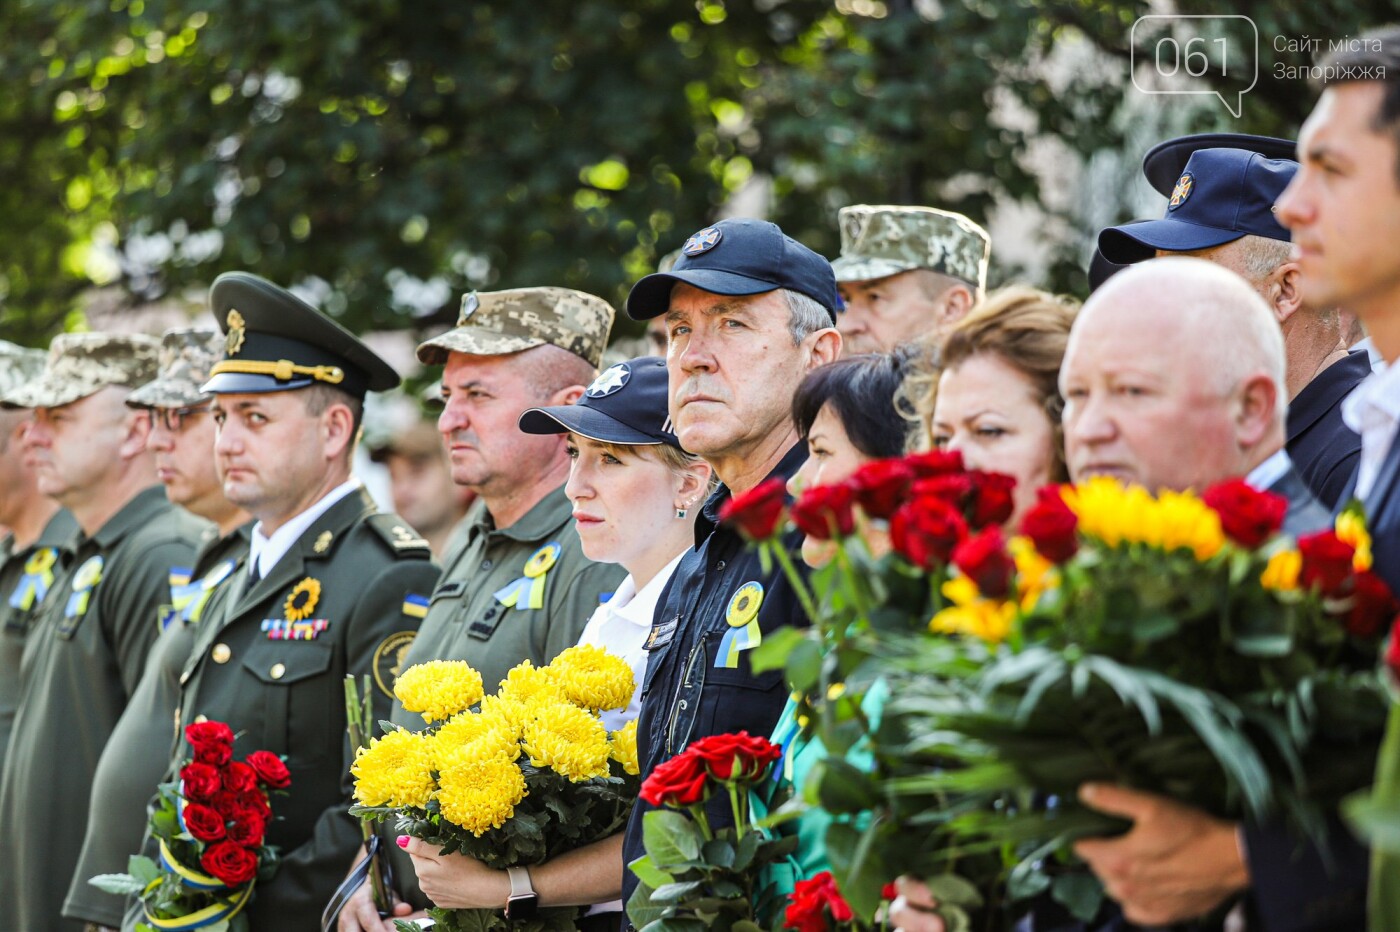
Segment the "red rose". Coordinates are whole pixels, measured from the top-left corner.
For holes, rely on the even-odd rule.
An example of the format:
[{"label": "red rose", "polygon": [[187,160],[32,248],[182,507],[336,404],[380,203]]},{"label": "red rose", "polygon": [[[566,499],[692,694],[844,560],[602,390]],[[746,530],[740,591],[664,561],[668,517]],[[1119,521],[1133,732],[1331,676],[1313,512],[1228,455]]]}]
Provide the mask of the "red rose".
[{"label": "red rose", "polygon": [[206,744],[222,744],[231,747],[233,742],[233,734],[230,727],[225,723],[211,720],[192,724],[186,727],[185,732],[186,739],[191,745],[196,747]]},{"label": "red rose", "polygon": [[823,871],[810,879],[797,881],[791,894],[784,918],[784,927],[796,929],[800,932],[825,932],[830,927],[827,918],[834,922],[851,922],[854,917],[853,911],[841,895],[829,871]]},{"label": "red rose", "polygon": [[1014,509],[1013,491],[1015,486],[1015,478],[1005,474],[990,472],[973,471],[969,473],[973,480],[974,494],[969,523],[974,528],[980,528],[1003,524],[1010,519]]},{"label": "red rose", "polygon": [[972,477],[967,473],[952,473],[917,480],[911,485],[910,493],[912,498],[932,497],[942,499],[963,514],[973,494],[974,486]]},{"label": "red rose", "polygon": [[259,846],[263,843],[266,827],[266,819],[260,810],[253,808],[244,808],[237,813],[227,829],[227,837],[232,841],[247,848],[254,848]]},{"label": "red rose", "polygon": [[888,519],[906,498],[914,477],[914,471],[906,461],[898,459],[875,460],[860,467],[847,481],[855,493],[857,502],[867,515],[873,518]]},{"label": "red rose", "polygon": [[225,818],[212,808],[198,803],[189,803],[184,807],[183,816],[185,827],[194,838],[206,842],[217,841],[225,837]]},{"label": "red rose", "polygon": [[1069,560],[1078,551],[1077,526],[1077,517],[1064,501],[1058,486],[1048,486],[1038,490],[1036,502],[1022,520],[1021,533],[1030,539],[1039,553],[1053,563],[1061,564]]},{"label": "red rose", "polygon": [[952,562],[963,574],[975,583],[980,593],[990,598],[1003,598],[1008,594],[1016,567],[1014,561],[1007,551],[1000,529],[993,525],[959,543],[953,552]]},{"label": "red rose", "polygon": [[881,892],[881,900],[892,901],[899,896],[897,883],[892,881],[884,885]]},{"label": "red rose", "polygon": [[904,461],[918,480],[946,474],[964,472],[963,458],[959,451],[940,450],[937,449],[905,456]]},{"label": "red rose", "polygon": [[248,755],[245,761],[254,771],[260,783],[273,788],[286,788],[291,782],[289,771],[282,759],[273,753],[263,750],[258,750]]},{"label": "red rose", "polygon": [[1371,570],[1356,573],[1352,607],[1344,620],[1345,629],[1355,637],[1366,639],[1374,638],[1382,632],[1387,624],[1393,621],[1400,610],[1400,604],[1384,580]]},{"label": "red rose", "polygon": [[195,761],[184,766],[180,772],[180,778],[183,784],[182,792],[186,799],[193,800],[207,801],[219,791],[222,785],[222,780],[218,769],[211,765]]},{"label": "red rose", "polygon": [[224,789],[213,795],[208,804],[218,811],[226,820],[231,820],[246,803],[240,794]]},{"label": "red rose", "polygon": [[247,883],[253,879],[257,873],[258,861],[257,856],[245,848],[229,840],[224,840],[213,844],[206,849],[200,860],[201,867],[209,874],[231,887],[236,887]]},{"label": "red rose", "polygon": [[814,539],[827,540],[834,536],[848,536],[854,532],[854,518],[853,507],[855,499],[854,490],[846,484],[815,486],[804,491],[791,510],[791,518],[798,528]]},{"label": "red rose", "polygon": [[750,490],[732,498],[720,507],[719,516],[721,522],[731,525],[749,540],[766,540],[777,531],[786,501],[785,482],[777,477],[767,480]]},{"label": "red rose", "polygon": [[680,808],[702,802],[708,798],[710,789],[708,773],[701,758],[688,750],[659,765],[642,783],[639,794],[641,799],[654,806],[668,806]]},{"label": "red rose", "polygon": [[1224,533],[1239,545],[1251,549],[1257,548],[1281,529],[1288,507],[1287,498],[1268,492],[1256,490],[1241,479],[1231,479],[1206,488],[1201,499],[1219,515]]},{"label": "red rose", "polygon": [[762,776],[769,764],[781,758],[781,749],[763,737],[750,736],[745,730],[735,734],[723,734],[708,736],[691,744],[687,750],[701,758],[710,775],[721,781],[753,781]]},{"label": "red rose", "polygon": [[1304,589],[1317,588],[1325,598],[1339,596],[1353,574],[1354,547],[1339,538],[1333,530],[1326,530],[1300,537],[1297,542],[1302,561],[1298,582]]},{"label": "red rose", "polygon": [[890,526],[891,543],[896,552],[921,569],[930,570],[947,563],[955,547],[967,534],[966,522],[956,509],[941,498],[924,495],[900,507],[895,513]]},{"label": "red rose", "polygon": [[1385,656],[1385,663],[1394,678],[1400,679],[1400,619],[1397,619],[1391,628],[1387,650]]},{"label": "red rose", "polygon": [[224,788],[230,792],[241,795],[246,794],[257,789],[258,783],[257,772],[249,765],[242,761],[229,763],[223,770],[222,777]]}]

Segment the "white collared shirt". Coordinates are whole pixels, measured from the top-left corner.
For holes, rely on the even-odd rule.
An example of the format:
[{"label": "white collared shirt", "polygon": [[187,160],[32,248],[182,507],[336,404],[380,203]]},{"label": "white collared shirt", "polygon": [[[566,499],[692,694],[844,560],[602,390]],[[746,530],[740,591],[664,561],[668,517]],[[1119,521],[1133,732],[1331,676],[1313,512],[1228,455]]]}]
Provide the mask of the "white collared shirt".
[{"label": "white collared shirt", "polygon": [[1374,345],[1370,337],[1367,337],[1350,347],[1350,351],[1363,350],[1367,352],[1371,367],[1373,372],[1380,372],[1385,366],[1384,359]]},{"label": "white collared shirt", "polygon": [[1360,383],[1342,403],[1343,422],[1361,437],[1362,442],[1355,495],[1363,501],[1369,496],[1385,458],[1395,438],[1400,419],[1400,365],[1387,365]]},{"label": "white collared shirt", "polygon": [[609,731],[616,731],[639,714],[641,689],[648,658],[646,643],[652,627],[655,608],[661,594],[683,555],[683,550],[640,590],[636,590],[634,579],[630,574],[624,579],[610,599],[595,610],[580,637],[579,643],[601,646],[626,660],[633,671],[635,686],[633,695],[626,709],[605,711],[601,717]]},{"label": "white collared shirt", "polygon": [[265,578],[298,539],[326,512],[339,501],[362,487],[361,480],[352,476],[349,480],[333,489],[308,508],[285,523],[269,536],[264,535],[261,520],[252,529],[248,567],[258,567],[258,578]]},{"label": "white collared shirt", "polygon": [[1244,479],[1245,483],[1257,491],[1267,491],[1288,473],[1293,466],[1285,448],[1281,448],[1254,468]]}]

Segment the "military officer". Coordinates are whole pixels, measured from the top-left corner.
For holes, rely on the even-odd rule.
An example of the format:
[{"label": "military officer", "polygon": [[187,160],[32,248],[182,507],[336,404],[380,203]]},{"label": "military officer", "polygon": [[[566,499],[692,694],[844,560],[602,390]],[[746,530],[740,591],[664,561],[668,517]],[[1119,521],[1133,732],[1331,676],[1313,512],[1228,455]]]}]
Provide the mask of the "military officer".
[{"label": "military officer", "polygon": [[[31,414],[23,409],[0,410],[0,525],[10,530],[0,538],[0,773],[19,699],[20,661],[25,637],[50,586],[66,560],[66,545],[77,529],[70,513],[37,491],[35,473],[25,461],[24,434]],[[39,375],[43,367],[44,353],[0,341],[0,396]]]},{"label": "military officer", "polygon": [[26,438],[35,466],[39,491],[71,510],[79,528],[70,565],[55,580],[25,644],[21,667],[21,700],[0,786],[0,832],[9,839],[24,839],[24,856],[9,858],[0,874],[0,928],[23,930],[81,930],[82,923],[60,919],[64,893],[77,862],[87,823],[87,800],[100,753],[141,676],[169,596],[168,581],[172,566],[188,566],[205,523],[170,504],[154,479],[154,462],[146,447],[150,426],[149,414],[123,405],[132,388],[148,382],[155,373],[157,341],[149,336],[79,333],[58,335],[51,345],[43,375],[5,395],[5,403],[35,410]]},{"label": "military officer", "polygon": [[[400,381],[393,369],[346,330],[281,287],[247,272],[230,272],[214,280],[209,302],[225,339],[225,353],[202,390],[215,395],[216,458],[226,497],[256,518],[248,553],[227,584],[217,588],[198,621],[193,650],[181,674],[179,728],[204,720],[227,722],[236,734],[235,757],[260,749],[284,756],[292,777],[288,796],[276,798],[267,839],[282,852],[275,876],[260,882],[246,912],[252,928],[269,932],[313,929],[361,841],[358,825],[347,813],[351,793],[343,679],[371,675],[376,719],[387,717],[389,697],[404,649],[412,640],[437,573],[427,544],[396,515],[379,513],[361,483],[351,475],[350,462],[367,392],[393,389]],[[181,743],[172,759],[172,775],[187,753]]]},{"label": "military officer", "polygon": [[179,696],[179,677],[192,648],[198,623],[214,588],[228,580],[249,542],[251,523],[248,514],[225,497],[214,461],[215,430],[210,405],[213,397],[200,390],[223,351],[224,338],[214,330],[179,329],[166,332],[161,340],[159,377],[135,390],[126,400],[128,407],[149,410],[153,421],[148,446],[154,453],[156,472],[171,502],[212,523],[192,564],[170,569],[168,605],[161,619],[162,631],[151,650],[145,671],[101,755],[94,775],[86,836],[64,905],[64,915],[100,927],[119,927],[124,912],[122,899],[87,883],[94,875],[125,872],[130,854],[139,851],[147,823],[146,805],[161,780],[176,743],[175,721]]},{"label": "military officer", "polygon": [[886,352],[903,343],[926,338],[935,347],[950,327],[961,319],[985,290],[991,237],[983,228],[961,214],[929,207],[854,205],[839,211],[842,247],[840,257],[832,263],[844,307],[837,320],[846,353]]},{"label": "military officer", "polygon": [[[562,288],[542,287],[465,295],[457,327],[418,347],[420,361],[445,365],[442,383],[444,406],[438,424],[451,460],[454,481],[473,489],[479,497],[463,520],[464,533],[433,594],[420,634],[403,662],[407,665],[433,659],[464,659],[481,672],[486,689],[492,692],[511,667],[527,659],[540,666],[577,642],[588,619],[626,575],[616,564],[595,564],[583,556],[564,488],[570,467],[563,435],[534,436],[520,433],[516,423],[526,409],[574,403],[594,378],[615,312],[602,298]],[[377,920],[364,886],[339,917],[341,930],[393,928]],[[411,861],[397,846],[389,845],[401,894],[413,907],[427,905],[413,880]],[[394,703],[393,721],[421,728],[421,719]]]}]

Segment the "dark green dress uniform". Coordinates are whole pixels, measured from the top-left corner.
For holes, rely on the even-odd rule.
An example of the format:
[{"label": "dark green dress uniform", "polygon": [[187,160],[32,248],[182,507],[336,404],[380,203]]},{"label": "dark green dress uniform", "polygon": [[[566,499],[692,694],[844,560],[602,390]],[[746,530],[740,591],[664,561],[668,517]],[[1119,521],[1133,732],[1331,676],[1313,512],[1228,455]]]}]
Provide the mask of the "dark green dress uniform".
[{"label": "dark green dress uniform", "polygon": [[220,538],[213,527],[192,566],[172,568],[163,629],[151,650],[144,673],[101,755],[93,780],[86,837],[63,907],[64,916],[112,928],[122,924],[124,898],[103,892],[87,881],[103,873],[125,873],[130,855],[140,852],[147,828],[149,804],[176,749],[181,677],[193,648],[199,624],[216,588],[229,582],[248,551],[251,523]]},{"label": "dark green dress uniform", "polygon": [[[343,683],[346,674],[372,676],[375,719],[388,717],[393,678],[420,622],[420,607],[439,575],[428,546],[398,516],[378,513],[367,493],[359,489],[332,505],[256,585],[247,588],[247,572],[240,567],[231,583],[217,590],[198,629],[195,648],[183,672],[180,727],[205,719],[227,722],[236,734],[235,757],[262,749],[284,756],[291,775],[290,795],[274,797],[267,842],[280,848],[282,861],[273,879],[259,883],[247,911],[251,928],[262,932],[315,930],[322,910],[353,861],[362,842],[358,823],[347,814],[352,790]],[[188,753],[181,742],[171,772]]]},{"label": "dark green dress uniform", "polygon": [[[510,527],[497,530],[483,501],[476,501],[464,519],[465,535],[435,589],[419,635],[403,659],[404,667],[436,659],[465,660],[481,673],[486,691],[492,693],[511,668],[528,659],[539,667],[576,643],[593,611],[612,593],[627,573],[619,565],[594,563],[583,555],[568,501],[561,487],[550,493]],[[428,904],[416,887],[410,860],[396,845],[388,845],[401,895],[421,906]],[[407,728],[421,729],[422,715],[408,712],[395,700],[391,720]],[[534,577],[526,572],[547,563],[549,567]],[[535,555],[548,551],[554,554],[553,560]]]},{"label": "dark green dress uniform", "polygon": [[143,673],[149,650],[160,630],[160,617],[170,600],[169,577],[171,566],[189,566],[206,523],[169,503],[161,486],[154,486],[139,493],[91,536],[76,541],[71,563],[56,583],[27,639],[21,665],[22,697],[0,786],[0,831],[24,856],[7,857],[0,873],[0,928],[18,930],[80,930],[83,924],[59,919],[64,896],[78,860],[86,828],[92,780],[101,752]]},{"label": "dark green dress uniform", "polygon": [[0,773],[3,773],[5,757],[20,696],[20,666],[26,636],[37,618],[45,597],[67,564],[69,547],[77,531],[77,525],[69,511],[59,510],[47,523],[37,539],[28,547],[14,550],[12,538],[6,538],[0,546]]}]

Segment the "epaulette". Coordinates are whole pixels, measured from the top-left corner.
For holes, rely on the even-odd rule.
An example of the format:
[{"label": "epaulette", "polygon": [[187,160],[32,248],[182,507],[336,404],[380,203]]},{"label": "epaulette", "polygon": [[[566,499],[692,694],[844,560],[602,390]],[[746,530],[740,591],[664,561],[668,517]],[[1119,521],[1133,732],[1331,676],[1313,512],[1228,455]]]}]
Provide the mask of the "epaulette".
[{"label": "epaulette", "polygon": [[431,557],[431,546],[399,516],[391,513],[381,513],[370,516],[366,522],[389,546],[394,552],[407,555],[420,555],[427,559]]}]

